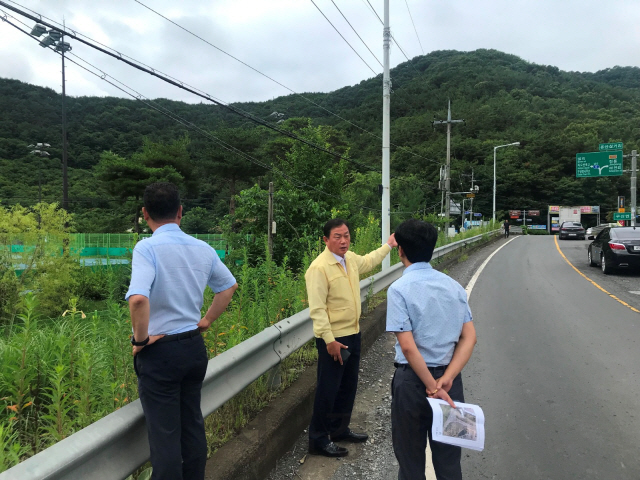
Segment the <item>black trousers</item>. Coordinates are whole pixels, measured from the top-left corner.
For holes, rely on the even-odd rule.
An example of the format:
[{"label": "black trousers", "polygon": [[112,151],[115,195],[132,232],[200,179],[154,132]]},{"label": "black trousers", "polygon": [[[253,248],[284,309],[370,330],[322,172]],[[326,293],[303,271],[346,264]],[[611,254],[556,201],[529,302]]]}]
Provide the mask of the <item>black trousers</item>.
[{"label": "black trousers", "polygon": [[359,368],[361,353],[361,333],[335,339],[346,346],[351,354],[342,366],[328,354],[326,344],[324,340],[316,338],[316,346],[318,350],[317,383],[313,413],[309,429],[309,443],[318,446],[323,446],[330,442],[330,436],[339,436],[348,430],[357,389]]},{"label": "black trousers", "polygon": [[207,455],[207,446],[200,404],[202,383],[205,375],[208,361],[203,339],[199,334],[190,338],[182,339],[149,345],[141,350],[134,358],[134,365],[138,379],[139,394],[146,420],[154,480],[203,480]]},{"label": "black trousers", "polygon": [[[461,480],[461,448],[443,443],[431,441],[431,429],[433,413],[426,396],[426,388],[420,379],[410,367],[401,366],[396,369],[392,383],[392,403],[391,408],[392,430],[392,439],[394,451],[399,464],[398,480],[425,480],[425,470],[427,438],[428,436],[432,455],[432,460],[437,480]],[[463,388],[461,374],[454,379],[449,395],[456,402],[464,402]],[[442,377],[446,367],[429,367],[435,379]]]}]

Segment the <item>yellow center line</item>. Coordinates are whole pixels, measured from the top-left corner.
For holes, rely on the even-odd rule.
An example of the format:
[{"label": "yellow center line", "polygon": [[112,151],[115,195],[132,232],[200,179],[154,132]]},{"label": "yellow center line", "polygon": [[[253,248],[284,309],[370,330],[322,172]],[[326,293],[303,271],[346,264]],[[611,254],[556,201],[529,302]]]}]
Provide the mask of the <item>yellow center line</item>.
[{"label": "yellow center line", "polygon": [[597,288],[609,296],[623,305],[629,308],[636,313],[640,313],[640,310],[636,309],[617,297],[606,290],[594,281],[589,278],[572,264],[563,253],[559,247],[557,236],[554,236],[554,240],[556,247],[558,251],[562,257],[577,273],[588,281]]}]

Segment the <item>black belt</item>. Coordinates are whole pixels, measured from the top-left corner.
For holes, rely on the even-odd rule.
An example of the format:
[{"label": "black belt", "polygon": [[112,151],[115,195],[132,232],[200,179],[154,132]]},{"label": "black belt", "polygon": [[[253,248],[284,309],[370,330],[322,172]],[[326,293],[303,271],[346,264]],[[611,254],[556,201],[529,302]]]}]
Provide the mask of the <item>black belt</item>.
[{"label": "black belt", "polygon": [[185,339],[193,337],[200,334],[199,328],[191,331],[163,336],[153,343],[159,343],[172,341]]},{"label": "black belt", "polygon": [[[442,373],[446,371],[447,366],[436,366],[434,367],[428,366],[429,371],[433,374]],[[410,364],[393,363],[396,368],[408,369],[412,370]]]}]

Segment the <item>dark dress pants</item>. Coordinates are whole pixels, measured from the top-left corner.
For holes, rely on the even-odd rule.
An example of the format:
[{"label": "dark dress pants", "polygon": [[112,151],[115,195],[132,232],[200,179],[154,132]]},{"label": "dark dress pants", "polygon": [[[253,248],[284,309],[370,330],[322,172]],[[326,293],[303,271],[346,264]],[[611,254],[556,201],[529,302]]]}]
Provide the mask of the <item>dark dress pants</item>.
[{"label": "dark dress pants", "polygon": [[323,446],[330,442],[330,435],[339,436],[348,430],[357,389],[359,368],[361,352],[361,333],[335,339],[346,346],[351,354],[342,366],[328,354],[326,344],[324,340],[316,338],[316,346],[318,350],[317,383],[313,413],[309,429],[309,437],[310,445]]},{"label": "dark dress pants", "polygon": [[[431,441],[431,429],[433,414],[426,395],[426,388],[420,379],[410,367],[401,366],[397,368],[392,383],[392,403],[391,408],[392,430],[392,439],[394,451],[399,464],[398,480],[425,480],[426,449],[428,436],[432,455],[432,460],[437,480],[461,480],[461,448],[443,443]],[[464,402],[462,379],[460,373],[454,380],[448,395],[456,402]],[[445,367],[429,368],[436,380],[444,374]]]},{"label": "dark dress pants", "polygon": [[204,480],[207,449],[203,418],[200,405],[202,383],[205,375],[208,361],[203,338],[199,335],[189,338],[152,344],[142,349],[134,358],[134,364],[138,380],[138,388],[147,426],[154,480]]}]

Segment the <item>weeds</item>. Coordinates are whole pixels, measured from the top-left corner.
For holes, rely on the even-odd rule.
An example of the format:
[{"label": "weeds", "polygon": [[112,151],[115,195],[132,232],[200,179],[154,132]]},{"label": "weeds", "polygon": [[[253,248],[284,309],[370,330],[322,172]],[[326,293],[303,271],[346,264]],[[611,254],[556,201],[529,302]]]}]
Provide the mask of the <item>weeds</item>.
[{"label": "weeds", "polygon": [[[129,267],[109,267],[105,269],[73,266],[72,257],[62,257],[61,262],[48,264],[46,271],[50,278],[50,286],[45,288],[46,280],[38,279],[40,287],[32,292],[13,297],[14,303],[2,303],[3,321],[0,325],[0,355],[3,367],[0,372],[0,471],[8,468],[138,398],[129,342],[131,331],[128,308],[122,299],[128,284]],[[308,307],[303,273],[323,247],[313,239],[308,239],[300,272],[291,271],[286,258],[278,265],[266,253],[266,240],[261,258],[248,259],[247,249],[235,249],[233,259],[243,259],[242,265],[230,265],[240,287],[227,311],[215,322],[204,336],[210,359],[279,321]],[[312,341],[285,359],[281,365],[282,382],[279,389],[270,389],[264,375],[209,417],[206,423],[210,451],[216,449],[256,415],[277,393],[295,381],[306,366],[314,362],[317,354]],[[379,223],[371,216],[366,225],[357,231],[353,249],[356,253],[365,254],[380,246]],[[91,299],[99,301],[105,306],[101,311],[86,312]],[[18,277],[11,271],[7,282],[0,281],[0,292]],[[24,288],[25,281],[35,281],[33,270],[17,283]],[[207,308],[214,295],[207,288],[203,309]],[[371,307],[382,298],[379,293],[373,297]],[[41,298],[50,304],[45,309],[40,302]],[[397,263],[395,250],[390,261]],[[46,318],[49,312],[58,312],[51,318]]]}]

